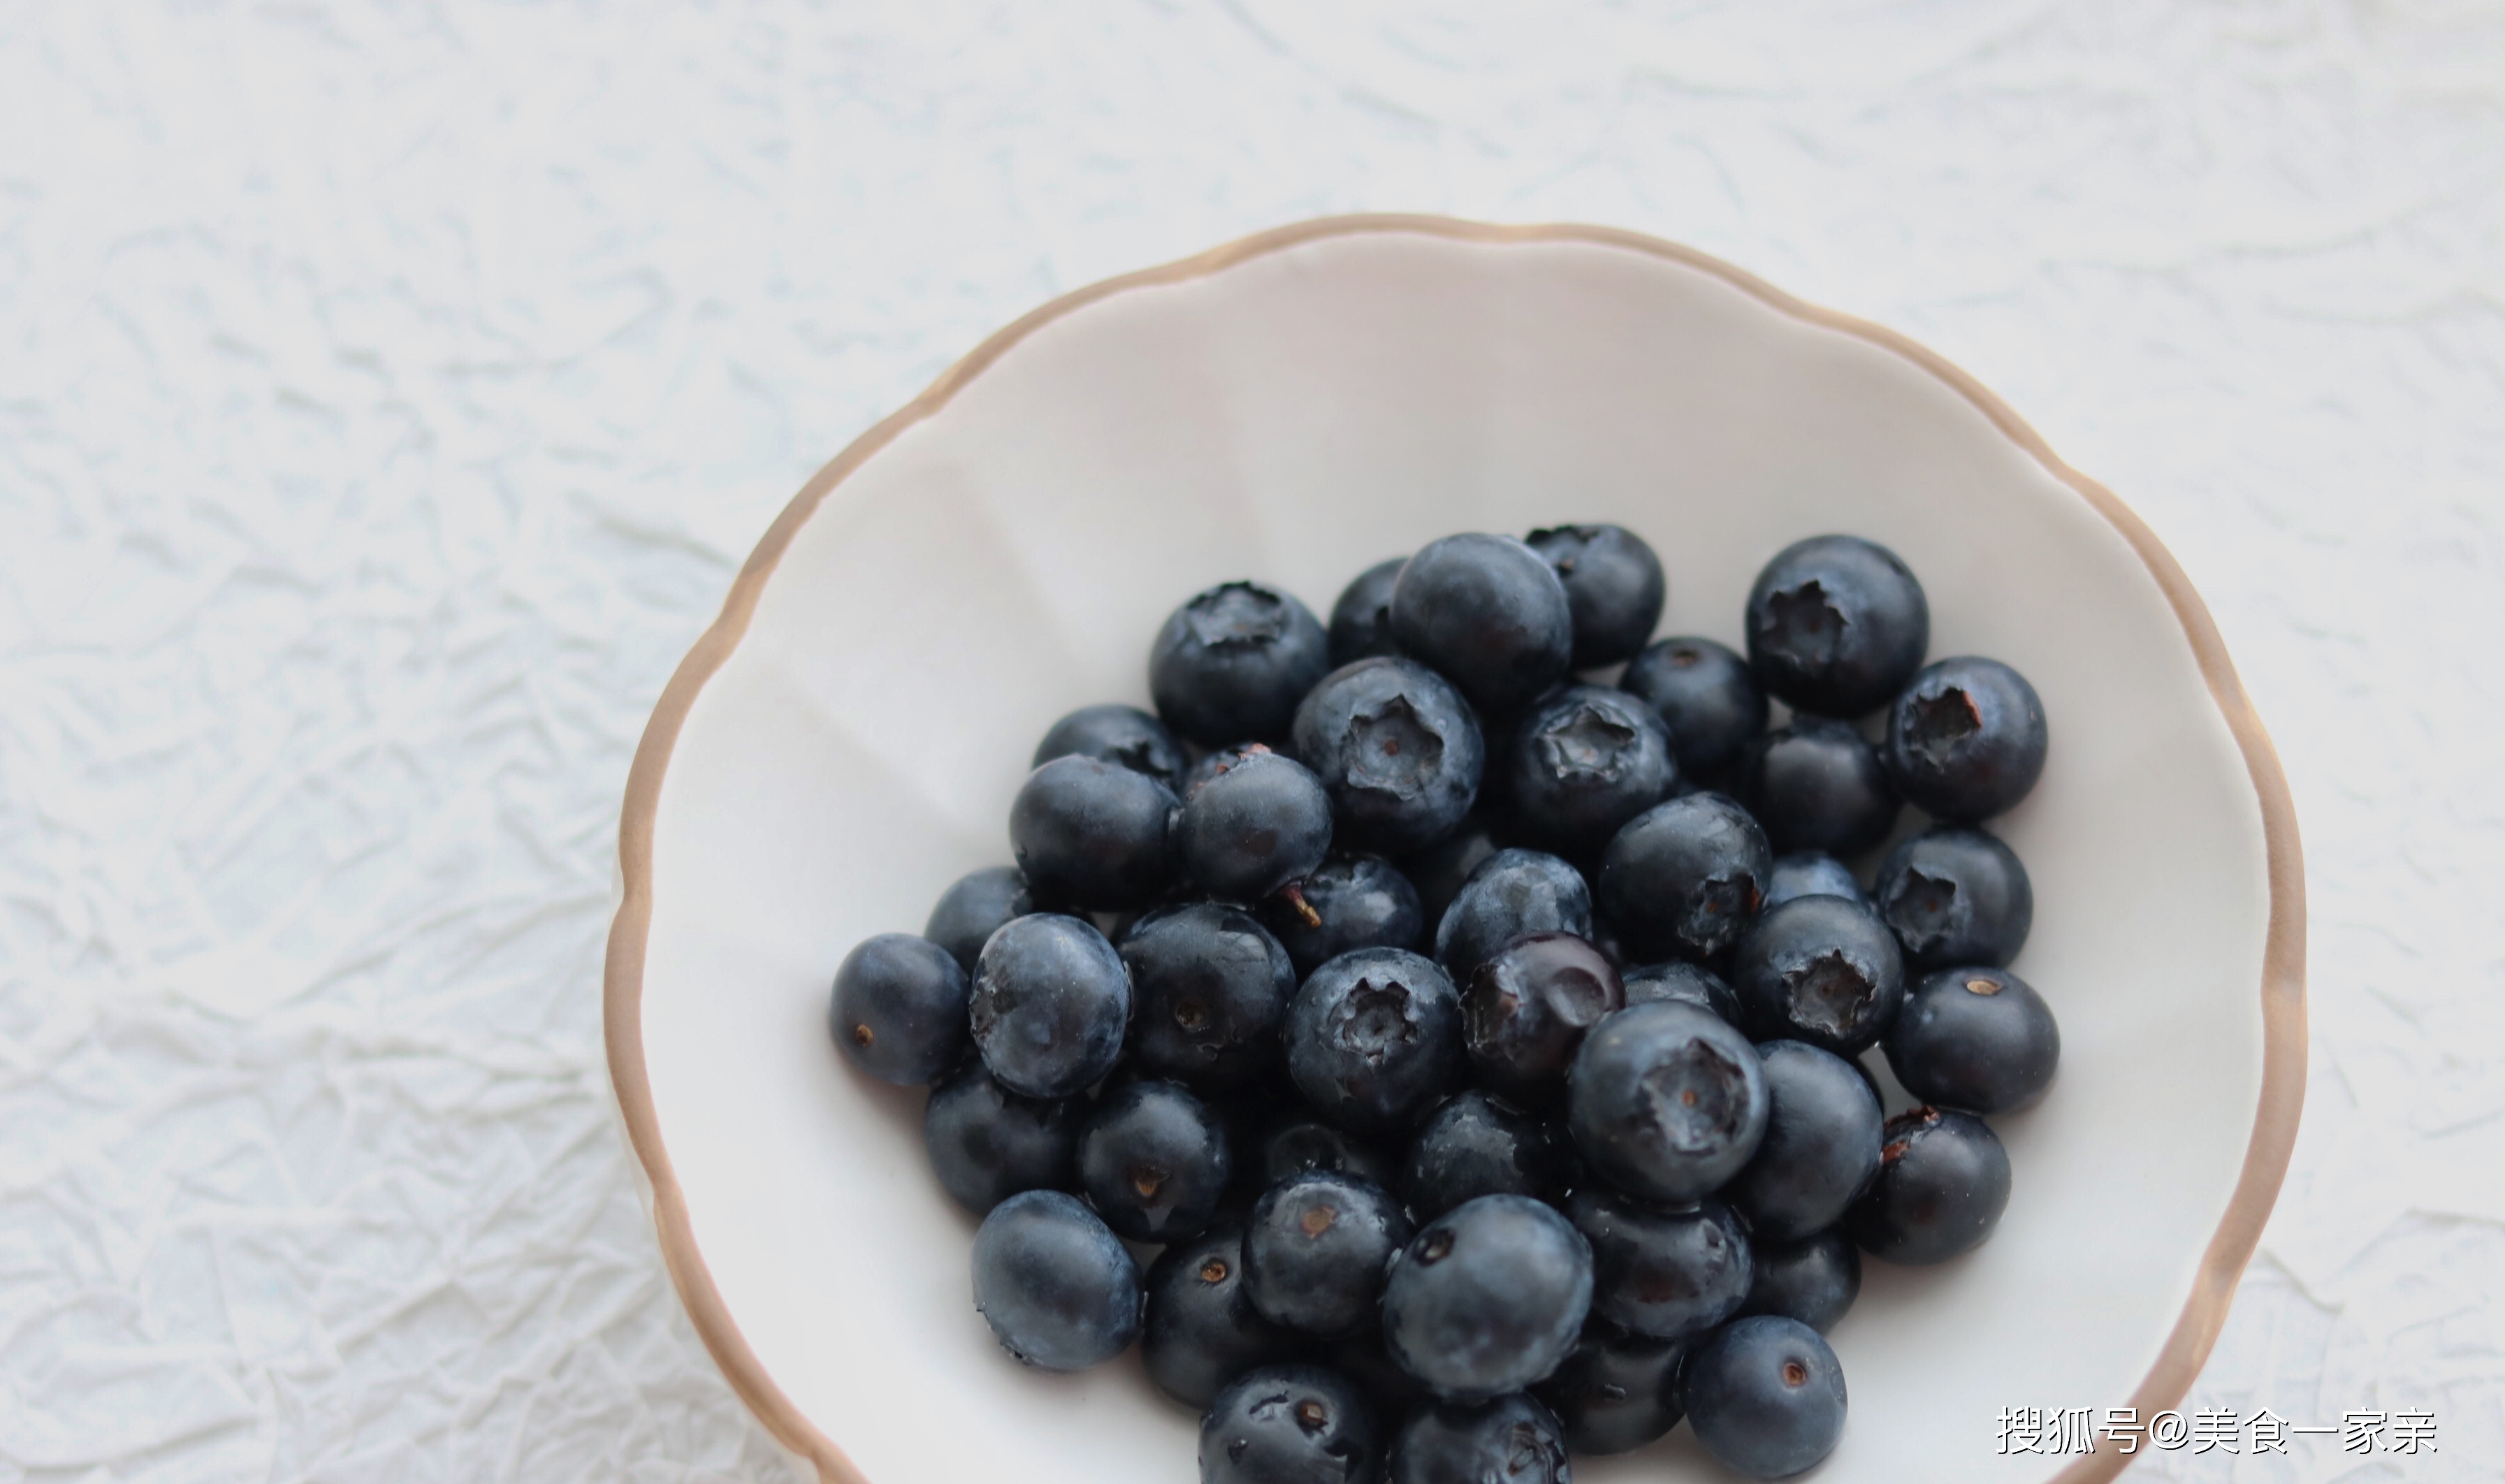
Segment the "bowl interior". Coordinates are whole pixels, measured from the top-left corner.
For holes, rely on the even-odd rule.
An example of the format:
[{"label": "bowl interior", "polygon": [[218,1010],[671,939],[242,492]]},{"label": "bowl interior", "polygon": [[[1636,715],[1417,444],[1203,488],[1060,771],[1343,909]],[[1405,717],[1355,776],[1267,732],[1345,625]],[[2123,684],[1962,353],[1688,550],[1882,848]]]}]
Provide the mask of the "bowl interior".
[{"label": "bowl interior", "polygon": [[[1853,1400],[1847,1433],[1822,1479],[2045,1478],[2059,1461],[1993,1454],[1998,1409],[2127,1402],[2183,1310],[2253,1134],[2264,1052],[2260,986],[2270,902],[2261,811],[2246,766],[2164,591],[2116,527],[1936,374],[1869,339],[1801,318],[1694,265],[1597,240],[1468,241],[1396,230],[1321,237],[1182,279],[1124,288],[1044,322],[850,472],[798,528],[759,595],[751,623],[688,709],[658,791],[640,1013],[653,1115],[688,1212],[694,1251],[764,1375],[872,1481],[1018,1475],[1072,1484],[1168,1484],[1194,1477],[1195,1421],[1154,1395],[1132,1359],[1076,1377],[1025,1371],[997,1348],[968,1296],[970,1221],[924,1173],[919,1098],[848,1074],[824,1031],[826,985],[844,951],[872,932],[914,929],[955,875],[1006,859],[1006,810],[1036,736],[1076,704],[1144,698],[1147,640],[1169,608],[1203,584],[1248,575],[1287,585],[1320,613],[1362,567],[1446,532],[1609,519],[1644,534],[1671,573],[1664,631],[1737,642],[1745,589],[1766,557],[1801,535],[1848,530],[1893,547],[1926,583],[1936,655],[1982,652],[2018,665],[2043,695],[2054,740],[2042,785],[1995,828],[2027,861],[2037,894],[2034,933],[2016,966],[2061,1016],[2064,1071],[2037,1111],[1997,1121],[2015,1165],[2015,1193],[1995,1240],[1968,1258],[1929,1271],[1870,1266],[1863,1299],[1832,1335]],[[1658,1476],[1663,1459],[1693,1456],[1684,1431],[1642,1454],[1576,1463],[1584,1481]]]}]

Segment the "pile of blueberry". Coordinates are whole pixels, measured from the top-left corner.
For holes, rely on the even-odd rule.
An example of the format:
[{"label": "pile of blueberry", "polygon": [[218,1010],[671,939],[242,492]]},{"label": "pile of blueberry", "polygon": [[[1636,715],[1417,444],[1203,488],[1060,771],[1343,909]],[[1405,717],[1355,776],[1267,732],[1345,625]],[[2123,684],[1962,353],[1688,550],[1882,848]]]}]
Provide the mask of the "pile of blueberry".
[{"label": "pile of blueberry", "polygon": [[[1074,711],[1044,735],[1008,819],[1015,866],[976,871],[946,891],[923,934],[873,936],[842,962],[830,1008],[835,1042],[868,1076],[932,1086],[924,1132],[937,1183],[976,1214],[972,1296],[1003,1345],[1029,1364],[1075,1370],[1140,1344],[1153,1383],[1201,1413],[1205,1484],[1340,1484],[1568,1480],[1570,1454],[1632,1450],[1688,1419],[1705,1449],[1744,1475],[1781,1478],[1825,1458],[1845,1424],[1846,1385],[1823,1335],[1857,1295],[1862,1253],[1898,1264],[1942,1263],[1985,1241],[2009,1199],[2010,1162],[1985,1117],[2031,1104],[2053,1079],[2060,1039],[2044,1000],[2007,969],[2029,930],[2032,892],[2017,856],[1977,825],[2019,801],[2040,775],[2048,735],[2036,692],[2008,665],[1964,655],[1925,664],[1929,609],[1905,563],[1864,539],[1817,536],[1777,554],[1748,596],[1746,657],[1704,638],[1651,639],[1667,591],[1655,552],[1619,526],[1449,537],[1359,575],[1323,624],[1291,595],[1247,581],[1200,592],[1165,620],[1148,656],[1155,715],[1114,704]],[[1888,1118],[1862,1055],[1876,1046],[1920,1106]],[[1929,822],[1886,854],[1867,892],[1851,865],[1888,841],[1908,801]],[[1769,694],[1791,714],[1769,731]]]}]

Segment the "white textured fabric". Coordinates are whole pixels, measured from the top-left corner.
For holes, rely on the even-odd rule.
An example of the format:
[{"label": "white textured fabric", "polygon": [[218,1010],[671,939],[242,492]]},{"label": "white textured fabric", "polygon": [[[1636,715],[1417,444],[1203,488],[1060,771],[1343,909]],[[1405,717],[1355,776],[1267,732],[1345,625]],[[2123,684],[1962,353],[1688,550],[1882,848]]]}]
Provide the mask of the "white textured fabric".
[{"label": "white textured fabric", "polygon": [[[599,1058],[597,980],[623,773],[646,712],[761,529],[809,471],[987,332],[1057,291],[1300,216],[1381,208],[1613,223],[1679,238],[1923,340],[1973,371],[2146,516],[2202,586],[2289,765],[2312,889],[2312,1085],[2294,1173],[2195,1403],[2332,1423],[2347,1408],[2432,1410],[2439,1454],[2359,1458],[2301,1436],[2285,1460],[2164,1454],[2141,1477],[2247,1481],[2491,1478],[2505,1454],[2505,969],[2493,905],[2505,878],[2505,9],[2469,4],[1386,5],[1223,0],[839,7],[54,3],[0,7],[0,1481],[785,1479],[789,1466],[728,1393],[675,1305],[641,1211]],[[2114,1150],[2113,1199],[2132,1200],[2131,1149]]]}]

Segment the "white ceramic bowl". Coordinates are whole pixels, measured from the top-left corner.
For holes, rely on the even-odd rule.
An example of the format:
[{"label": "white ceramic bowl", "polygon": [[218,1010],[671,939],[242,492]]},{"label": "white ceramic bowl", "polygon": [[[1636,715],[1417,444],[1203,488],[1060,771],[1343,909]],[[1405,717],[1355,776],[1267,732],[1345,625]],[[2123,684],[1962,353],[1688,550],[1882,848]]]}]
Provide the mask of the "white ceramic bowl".
[{"label": "white ceramic bowl", "polygon": [[[1834,1332],[1852,1410],[1825,1481],[2097,1479],[2125,1460],[1997,1456],[1999,1409],[2170,1405],[2205,1357],[2284,1169],[2302,1092],[2302,871],[2283,780],[2197,596],[2148,531],[1960,372],[1888,333],[1811,308],[1701,255],[1622,232],[1379,217],[1307,223],[1067,297],[1006,329],[817,476],[768,533],[660,702],[636,760],[621,826],[625,894],[610,945],[607,1016],[613,1074],[673,1273],[698,1327],[745,1399],[829,1480],[1183,1484],[1195,1478],[1195,1422],[1148,1388],[1134,1358],[1075,1377],[1023,1370],[998,1348],[969,1300],[970,1221],[925,1174],[915,1093],[874,1086],[840,1064],[823,1025],[831,969],[865,935],[914,928],[957,874],[1006,859],[1005,813],[1036,736],[1078,703],[1145,700],[1145,651],[1161,617],[1202,585],[1245,575],[1287,585],[1320,612],[1362,566],[1454,530],[1519,532],[1567,519],[1624,522],[1656,546],[1671,575],[1665,629],[1737,642],[1745,589],[1768,555],[1809,533],[1857,532],[1899,551],[1927,585],[1934,655],[1983,652],[2016,664],[2041,691],[2055,740],[2040,787],[1995,827],[2030,866],[2038,910],[2019,970],[2059,1013],[2065,1060],[2049,1100],[1998,1124],[2015,1165],[2014,1194],[1995,1239],[1970,1257],[1928,1271],[1870,1264],[1862,1299]],[[1681,1431],[1628,1459],[1577,1461],[1581,1481],[1717,1475]]]}]

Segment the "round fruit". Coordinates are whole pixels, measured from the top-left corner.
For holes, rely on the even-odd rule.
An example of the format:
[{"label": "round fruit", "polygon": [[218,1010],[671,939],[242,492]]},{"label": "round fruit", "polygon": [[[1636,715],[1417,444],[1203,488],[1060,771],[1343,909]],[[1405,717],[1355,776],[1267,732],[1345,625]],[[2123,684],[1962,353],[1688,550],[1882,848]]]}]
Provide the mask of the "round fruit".
[{"label": "round fruit", "polygon": [[1012,802],[1009,825],[1012,853],[1027,882],[1041,901],[1092,910],[1116,910],[1147,904],[1165,891],[1170,879],[1169,820],[1178,802],[1171,791],[1153,778],[1121,765],[1080,756],[1067,756],[1044,763],[1030,775]]},{"label": "round fruit", "polygon": [[1921,667],[1929,633],[1928,603],[1907,565],[1886,548],[1856,537],[1830,535],[1807,539],[1783,549],[1761,571],[1748,596],[1746,618],[1747,651],[1753,674],[1768,691],[1804,712],[1849,720],[1885,705]]},{"label": "round fruit", "polygon": [[1981,1118],[1957,1112],[1922,1106],[1888,1120],[1880,1174],[1845,1218],[1845,1229],[1865,1253],[1906,1266],[1947,1261],[1981,1245],[1996,1226],[2010,1197],[2010,1163],[2001,1143]]},{"label": "round fruit", "polygon": [[1984,1114],[2018,1111],[2039,1100],[2053,1079],[2060,1060],[2060,1030],[2048,1006],[2029,984],[2004,969],[1978,968],[1942,970],[1925,977],[1909,993],[1885,1044],[1890,1067],[1905,1089],[1929,1103]]},{"label": "round fruit", "polygon": [[1441,917],[1435,936],[1435,957],[1461,981],[1467,981],[1481,964],[1516,937],[1535,933],[1562,933],[1589,938],[1593,928],[1591,894],[1580,872],[1559,857],[1523,849],[1505,849],[1489,858],[1475,871]]},{"label": "round fruit", "polygon": [[949,952],[970,975],[981,949],[993,932],[1009,920],[1034,911],[1033,898],[1022,875],[1012,866],[996,866],[976,870],[959,879],[943,893],[926,924],[923,936]]},{"label": "round fruit", "polygon": [[1024,1362],[1054,1370],[1076,1370],[1102,1362],[1125,1350],[1141,1329],[1143,1305],[1142,1279],[1131,1254],[1098,1217],[1074,1196],[1059,1191],[1032,1190],[1008,1198],[993,1209],[973,1239],[973,1300],[1003,1346]]},{"label": "round fruit", "polygon": [[1180,1083],[1150,1079],[1127,1084],[1107,1093],[1088,1116],[1079,1133],[1076,1153],[1079,1184],[1097,1212],[1118,1234],[1140,1241],[1170,1242],[1195,1234],[1210,1222],[1232,1174],[1231,1150],[1212,1112]]},{"label": "round fruit", "polygon": [[1763,736],[1749,748],[1743,796],[1777,852],[1816,851],[1844,856],[1855,855],[1878,844],[1889,834],[1900,810],[1900,802],[1875,749],[1850,724],[1815,717],[1801,717],[1785,727]]},{"label": "round fruit", "polygon": [[1448,680],[1408,659],[1378,657],[1358,660],[1327,675],[1305,696],[1293,715],[1293,749],[1296,757],[1317,775],[1333,803],[1342,846],[1400,853],[1432,846],[1459,826],[1477,797],[1486,760],[1485,743],[1476,717]]},{"label": "round fruit", "polygon": [[1618,690],[1583,686],[1562,690],[1529,710],[1512,738],[1505,777],[1516,825],[1532,839],[1565,853],[1583,857],[1601,850],[1626,822],[1667,796],[1677,777],[1668,733],[1657,715],[1636,698]]},{"label": "round fruit", "polygon": [[1342,1373],[1322,1366],[1294,1363],[1263,1365],[1242,1374],[1215,1398],[1200,1427],[1199,1460],[1201,1484],[1374,1484],[1382,1457],[1382,1425],[1365,1394]]},{"label": "round fruit", "polygon": [[1749,1292],[1740,1311],[1743,1316],[1770,1314],[1797,1320],[1823,1334],[1851,1308],[1858,1293],[1861,1281],[1860,1254],[1840,1228],[1831,1228],[1800,1241],[1788,1243],[1756,1243],[1752,1256],[1752,1279]]},{"label": "round fruit", "polygon": [[1659,559],[1648,545],[1624,527],[1608,524],[1563,526],[1532,532],[1525,544],[1547,560],[1565,588],[1572,624],[1571,668],[1587,670],[1632,659],[1649,639],[1666,603],[1667,580]]},{"label": "round fruit", "polygon": [[1469,1089],[1450,1098],[1429,1116],[1413,1141],[1398,1189],[1417,1216],[1428,1220],[1480,1195],[1507,1193],[1549,1199],[1563,1186],[1567,1173],[1564,1155],[1546,1124],[1484,1090]]},{"label": "round fruit", "polygon": [[1841,1436],[1848,1407],[1843,1373],[1831,1350],[1816,1330],[1791,1319],[1755,1317],[1733,1322],[1701,1346],[1686,1365],[1683,1383],[1688,1421],[1705,1449],[1727,1466],[1753,1479],[1776,1479],[1802,1472],[1828,1456]]},{"label": "round fruit", "polygon": [[1766,1133],[1754,1157],[1721,1193],[1761,1240],[1801,1240],[1836,1222],[1876,1173],[1880,1159],[1883,1118],[1880,1102],[1854,1064],[1802,1042],[1773,1041],[1759,1045],[1769,1091],[1770,1111]]},{"label": "round fruit", "polygon": [[1397,1202],[1378,1186],[1349,1176],[1313,1172],[1275,1185],[1253,1205],[1247,1226],[1244,1248],[1246,1290],[1258,1310],[1274,1322],[1310,1334],[1334,1336],[1352,1333],[1372,1323],[1384,1289],[1387,1262],[1411,1236],[1411,1224]]},{"label": "round fruit", "polygon": [[1525,1394],[1512,1394],[1478,1405],[1434,1401],[1416,1410],[1394,1437],[1389,1455],[1384,1484],[1570,1484],[1567,1444],[1558,1419],[1539,1401]]},{"label": "round fruit", "polygon": [[1912,678],[1890,709],[1884,758],[1903,796],[1943,822],[1974,822],[2004,812],[2025,796],[2040,777],[2047,752],[2048,733],[2041,702],[2032,687],[2013,668],[1986,657],[1962,656],[1937,661]]},{"label": "round fruit", "polygon": [[1820,895],[1835,896],[1861,902],[1867,899],[1852,869],[1834,857],[1818,852],[1799,852],[1777,857],[1765,892],[1761,910],[1767,910],[1799,897]]},{"label": "round fruit", "polygon": [[1628,970],[1622,977],[1627,1006],[1663,1001],[1678,1001],[1706,1009],[1736,1026],[1740,1015],[1737,998],[1722,977],[1697,965],[1678,960]]},{"label": "round fruit", "polygon": [[1589,1028],[1624,1006],[1624,991],[1615,966],[1585,938],[1563,933],[1537,933],[1519,936],[1480,964],[1470,979],[1463,1003],[1465,1044],[1480,1081],[1490,1088],[1535,1103],[1547,1104],[1563,1091],[1568,1070]]},{"label": "round fruit", "polygon": [[1682,773],[1717,784],[1737,767],[1747,745],[1766,729],[1768,702],[1742,656],[1711,639],[1685,637],[1660,640],[1632,660],[1622,674],[1618,686],[1648,703],[1668,727],[1675,758]]},{"label": "round fruit", "polygon": [[1691,1203],[1718,1188],[1754,1154],[1764,1135],[1770,1101],[1759,1056],[1744,1035],[1708,1011],[1686,1004],[1659,1002],[1628,1007],[1605,1019],[1586,1037],[1569,1077],[1569,1125],[1577,1148],[1599,1172],[1629,1193],[1672,1204]]},{"label": "round fruit", "polygon": [[1666,1434],[1682,1416],[1672,1395],[1676,1369],[1689,1347],[1684,1342],[1630,1334],[1597,1318],[1589,1320],[1575,1347],[1553,1374],[1533,1392],[1554,1411],[1570,1449],[1576,1454],[1606,1455],[1631,1451]]},{"label": "round fruit", "polygon": [[1196,1410],[1206,1409],[1224,1386],[1254,1366],[1289,1360],[1304,1349],[1305,1339],[1261,1316],[1242,1288],[1242,1227],[1222,1224],[1166,1248],[1147,1272],[1142,1354],[1150,1381],[1171,1397]]},{"label": "round fruit", "polygon": [[1842,1056],[1852,1057],[1876,1042],[1893,1021],[1903,991],[1902,954],[1893,936],[1868,906],[1839,897],[1812,896],[1789,901],[1759,918],[1733,957],[1729,975],[1748,1033],[1759,1040],[1801,1040]]},{"label": "round fruit", "polygon": [[1178,790],[1188,760],[1167,726],[1148,713],[1132,706],[1109,703],[1083,707],[1063,717],[1049,728],[1032,756],[1031,768],[1065,756],[1084,756],[1125,766],[1153,778],[1171,790]]},{"label": "round fruit", "polygon": [[1699,793],[1671,799],[1631,820],[1611,840],[1604,853],[1597,892],[1600,913],[1634,955],[1646,960],[1670,958],[1710,961],[1730,948],[1757,913],[1774,856],[1764,831],[1739,803],[1719,794]]},{"label": "round fruit", "polygon": [[1751,1273],[1748,1235],[1724,1203],[1711,1198],[1677,1210],[1655,1207],[1593,1185],[1574,1192],[1568,1215],[1593,1248],[1595,1268],[1594,1313],[1628,1331],[1661,1339],[1686,1340],[1703,1334],[1738,1311],[1748,1290]]},{"label": "round fruit", "polygon": [[2006,966],[2017,956],[2031,927],[2033,901],[2030,881],[2017,855],[1995,837],[1972,829],[1945,828],[1927,830],[1901,843],[1882,866],[1874,894],[1880,914],[1898,939],[1910,964],[1932,969],[1965,965]]},{"label": "round fruit", "polygon": [[1032,1189],[1067,1189],[1072,1184],[1073,1154],[1079,1118],[1073,1103],[1024,1098],[1002,1087],[979,1058],[973,1058],[935,1086],[923,1112],[926,1152],[934,1174],[948,1194],[976,1215],[984,1215],[1007,1197]]},{"label": "round fruit", "polygon": [[1017,919],[996,931],[981,952],[972,981],[970,1019],[974,1044],[995,1076],[1008,1090],[1035,1098],[1069,1098],[1103,1078],[1119,1056],[1131,1009],[1130,978],[1119,956],[1093,925],[1074,917],[1041,912]]},{"label": "round fruit", "polygon": [[1473,1199],[1427,1224],[1403,1250],[1384,1290],[1382,1317],[1388,1346],[1400,1365],[1447,1399],[1479,1401],[1520,1390],[1548,1376],[1572,1347],[1589,1308],[1594,1286],[1590,1246],[1557,1211],[1527,1196],[1497,1194]]},{"label": "round fruit", "polygon": [[965,971],[947,951],[925,937],[891,933],[874,936],[856,946],[837,967],[829,1004],[829,1029],[838,1047],[857,1068],[880,1080],[904,1085],[927,1084],[960,1060],[967,1045],[968,979]]},{"label": "round fruit", "polygon": [[1417,889],[1405,874],[1378,855],[1334,854],[1300,880],[1295,902],[1276,897],[1260,904],[1262,920],[1286,950],[1299,974],[1308,974],[1328,959],[1362,947],[1417,948],[1426,925]]},{"label": "round fruit", "polygon": [[1207,589],[1184,603],[1166,619],[1151,648],[1147,682],[1159,715],[1176,733],[1208,747],[1230,746],[1248,740],[1269,742],[1284,741],[1299,700],[1329,668],[1327,637],[1319,620],[1295,597],[1258,583],[1233,582]]},{"label": "round fruit", "polygon": [[1408,559],[1394,583],[1391,612],[1393,632],[1402,651],[1451,679],[1475,708],[1494,713],[1506,712],[1538,696],[1567,674],[1572,654],[1573,624],[1568,594],[1548,562],[1519,540],[1500,536],[1465,533],[1433,541]]},{"label": "round fruit", "polygon": [[1304,982],[1291,1005],[1285,1037],[1288,1073],[1311,1105],[1326,1116],[1360,1131],[1403,1132],[1439,1097],[1455,1089],[1465,1074],[1460,1000],[1451,980],[1431,960],[1398,949],[1360,949],[1328,961]]},{"label": "round fruit", "polygon": [[1319,867],[1328,852],[1332,830],[1332,805],[1319,779],[1300,763],[1257,746],[1247,750],[1233,765],[1192,788],[1172,820],[1173,852],[1187,880],[1212,898],[1247,903],[1255,902]]},{"label": "round fruit", "polygon": [[1277,1062],[1279,1034],[1297,984],[1288,953],[1247,911],[1217,901],[1152,908],[1123,933],[1118,952],[1131,976],[1135,1008],[1128,1047],[1142,1069],[1209,1090],[1243,1086]]},{"label": "round fruit", "polygon": [[1398,654],[1391,631],[1390,611],[1393,586],[1407,557],[1390,558],[1366,569],[1349,583],[1333,605],[1327,630],[1330,664],[1336,668],[1361,658]]}]

